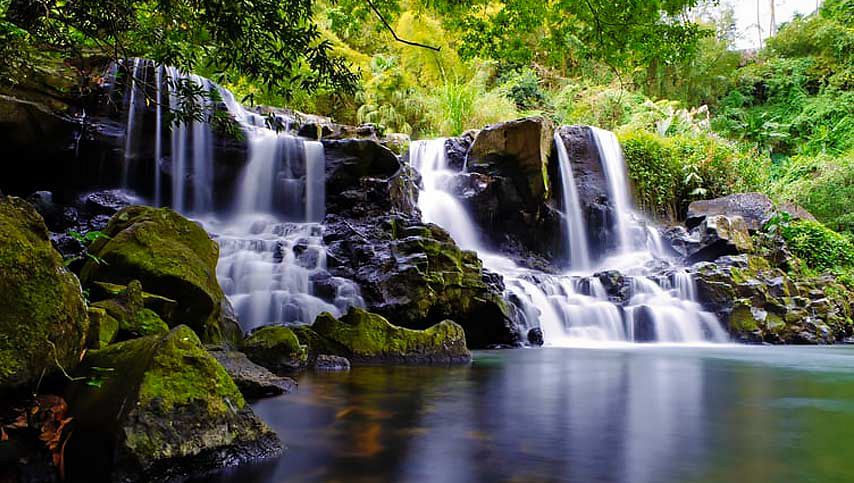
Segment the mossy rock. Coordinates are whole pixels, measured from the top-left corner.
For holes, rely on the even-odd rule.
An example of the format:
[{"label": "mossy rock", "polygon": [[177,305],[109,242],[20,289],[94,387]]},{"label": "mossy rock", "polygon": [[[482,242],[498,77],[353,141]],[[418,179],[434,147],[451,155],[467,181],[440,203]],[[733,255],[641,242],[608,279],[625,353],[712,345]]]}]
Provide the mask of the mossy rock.
[{"label": "mossy rock", "polygon": [[340,321],[329,313],[321,313],[312,326],[312,330],[321,337],[345,348],[345,353],[332,354],[346,357],[356,363],[398,362],[403,363],[454,363],[469,362],[471,355],[466,346],[464,330],[456,323],[446,320],[424,330],[414,330],[394,326],[381,316],[358,308],[352,308]]},{"label": "mossy rock", "polygon": [[105,264],[88,261],[81,271],[81,278],[85,285],[97,282],[125,285],[134,280],[139,280],[148,292],[177,301],[177,306],[172,314],[163,314],[170,326],[185,323],[195,330],[205,342],[221,342],[223,338],[221,306],[224,296],[216,277],[216,268],[219,252],[218,246],[200,226],[170,209],[133,206],[122,209],[112,218],[104,231],[110,238],[99,239],[90,248],[91,252],[104,260]]},{"label": "mossy rock", "polygon": [[266,326],[252,332],[239,346],[251,361],[277,373],[294,371],[305,367],[308,360],[308,352],[306,346],[302,345],[294,332],[289,327],[281,326]]},{"label": "mossy rock", "polygon": [[[161,335],[169,332],[169,326],[162,320],[158,314],[144,306],[144,299],[141,285],[138,280],[133,280],[126,286],[124,291],[119,293],[116,298],[95,302],[92,307],[103,309],[109,318],[115,319],[119,331],[112,337],[122,340],[151,335]],[[111,321],[106,319],[108,332],[112,325]],[[103,334],[101,341],[105,342],[109,332]]]},{"label": "mossy rock", "polygon": [[[104,456],[114,463],[108,476],[115,481],[167,480],[180,478],[190,472],[195,473],[278,452],[281,448],[277,437],[249,408],[237,387],[220,363],[204,349],[197,335],[186,326],[178,326],[166,335],[144,337],[123,342],[87,354],[78,372],[78,376],[101,379],[95,384],[92,379],[74,384],[67,395],[76,423],[75,435],[66,456],[71,474],[86,474],[88,462]],[[96,454],[102,450],[109,454]]]},{"label": "mossy rock", "polygon": [[57,362],[70,372],[77,364],[81,353],[86,347],[89,323],[85,302],[77,278],[65,268],[59,254],[53,249],[42,217],[23,199],[0,196],[0,388],[17,387],[36,382],[44,372],[51,373],[58,370]]},{"label": "mossy rock", "polygon": [[97,344],[90,344],[90,347],[97,349],[105,347],[115,341],[119,330],[119,323],[115,318],[108,314],[106,309],[94,306],[88,308],[89,317],[91,326],[97,328]]}]

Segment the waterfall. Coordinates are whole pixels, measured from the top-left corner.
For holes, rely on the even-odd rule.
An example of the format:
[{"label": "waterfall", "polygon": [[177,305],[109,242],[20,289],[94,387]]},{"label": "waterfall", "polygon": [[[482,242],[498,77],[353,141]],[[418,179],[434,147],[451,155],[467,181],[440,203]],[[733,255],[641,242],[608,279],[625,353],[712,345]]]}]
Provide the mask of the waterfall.
[{"label": "waterfall", "polygon": [[410,147],[410,164],[421,173],[423,188],[419,196],[418,205],[424,221],[436,224],[447,230],[456,243],[462,248],[468,250],[482,251],[476,226],[463,205],[449,190],[449,184],[456,173],[450,170],[448,166],[448,160],[445,149],[445,139],[440,138],[431,140],[413,141]]},{"label": "waterfall", "polygon": [[563,200],[566,236],[569,253],[570,267],[577,270],[587,269],[591,264],[588,245],[588,239],[570,159],[565,145],[559,133],[555,131],[554,136],[559,162],[561,181],[563,188]]},{"label": "waterfall", "polygon": [[[123,175],[126,188],[141,188],[128,173],[137,167],[129,162],[137,157],[134,134],[145,120],[143,106],[138,100],[144,95],[154,100],[154,141],[152,199],[156,206],[162,205],[169,193],[173,209],[197,218],[220,244],[217,278],[246,330],[268,324],[310,324],[319,313],[326,311],[340,317],[350,306],[365,306],[358,287],[354,282],[328,274],[322,222],[325,215],[325,154],[322,144],[268,128],[265,117],[241,107],[231,92],[202,77],[184,73],[173,67],[157,66],[147,60],[133,59],[134,79],[153,68],[155,83],[149,88],[132,83],[126,93],[127,118]],[[210,122],[217,109],[224,109],[243,131],[249,159],[237,180],[234,206],[222,214],[215,211],[215,134]],[[189,103],[194,104],[200,112],[191,120],[164,125],[165,109],[171,114],[179,111]],[[161,182],[161,165],[168,160],[171,183],[166,194]],[[217,97],[223,99],[221,104],[212,102]],[[287,119],[275,119],[286,126]]]},{"label": "waterfall", "polygon": [[[418,198],[424,221],[435,223],[446,229],[461,247],[477,251],[486,268],[503,276],[507,301],[517,307],[518,323],[525,329],[540,327],[547,345],[595,345],[636,342],[698,343],[703,342],[726,342],[727,335],[714,315],[703,311],[696,299],[696,291],[690,274],[663,258],[658,262],[668,264],[670,276],[653,275],[643,262],[655,257],[663,257],[665,251],[658,232],[647,224],[645,229],[647,251],[631,245],[631,231],[639,227],[631,205],[625,168],[619,144],[613,134],[606,131],[593,130],[617,215],[616,226],[619,237],[617,251],[627,255],[607,258],[596,267],[589,258],[583,224],[570,160],[560,135],[554,136],[560,165],[567,228],[564,232],[571,250],[572,272],[556,275],[520,267],[507,257],[485,250],[477,235],[478,229],[453,191],[455,172],[449,168],[444,139],[414,141],[409,149],[410,164],[420,172],[424,184]],[[617,291],[623,295],[609,294],[601,278],[614,269],[623,270]]]},{"label": "waterfall", "polygon": [[143,61],[138,58],[134,60],[130,76],[130,86],[128,90],[127,100],[127,121],[125,134],[124,153],[124,161],[122,167],[122,174],[121,185],[127,188],[129,181],[129,169],[134,151],[134,140],[135,130],[138,126],[139,121],[138,116],[139,111],[138,106],[140,94],[144,95],[143,88],[138,87],[138,79],[144,83],[144,79],[140,79],[140,67]]},{"label": "waterfall", "polygon": [[161,186],[160,163],[163,157],[162,132],[163,111],[162,106],[163,101],[162,90],[162,80],[163,66],[157,66],[155,73],[155,88],[156,92],[155,97],[156,106],[155,135],[155,149],[153,169],[154,187],[154,195],[153,202],[154,206],[161,206],[162,200]]},{"label": "waterfall", "polygon": [[628,178],[621,147],[614,133],[595,127],[591,127],[595,143],[597,147],[605,176],[607,181],[609,198],[614,207],[615,221],[615,227],[618,237],[618,252],[623,253],[631,251],[633,247],[630,235],[632,214],[628,184]]}]

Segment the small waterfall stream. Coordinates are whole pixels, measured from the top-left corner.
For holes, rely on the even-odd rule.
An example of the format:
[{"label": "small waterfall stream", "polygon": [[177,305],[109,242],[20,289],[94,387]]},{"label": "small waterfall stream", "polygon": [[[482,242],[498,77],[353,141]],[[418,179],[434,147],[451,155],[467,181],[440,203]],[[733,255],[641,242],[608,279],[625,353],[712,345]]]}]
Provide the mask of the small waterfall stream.
[{"label": "small waterfall stream", "polygon": [[[200,76],[185,74],[173,67],[158,66],[149,61],[134,58],[131,81],[126,92],[126,128],[123,185],[132,189],[140,185],[128,174],[139,168],[135,134],[145,122],[143,97],[153,101],[154,154],[153,159],[152,202],[159,207],[169,198],[172,209],[199,219],[221,245],[217,276],[246,330],[273,323],[310,324],[324,310],[340,316],[351,306],[364,306],[357,284],[349,280],[331,276],[327,271],[322,221],[325,215],[325,156],[322,144],[290,135],[287,119],[276,119],[287,127],[283,132],[268,128],[264,117],[242,107],[229,91]],[[214,167],[215,135],[209,121],[215,109],[225,109],[243,131],[248,149],[248,160],[238,181],[233,206],[225,210],[214,210],[217,197]],[[166,112],[176,112],[187,102],[197,103],[202,118],[186,122],[165,123]],[[192,99],[181,99],[188,86],[201,94]],[[140,82],[151,70],[155,80],[153,84]],[[171,180],[165,193],[162,180],[167,174]],[[212,101],[222,99],[221,105]]]},{"label": "small waterfall stream", "polygon": [[568,152],[560,134],[556,131],[554,135],[554,139],[557,150],[561,177],[565,219],[566,237],[568,243],[570,266],[577,270],[588,269],[592,264],[589,252],[587,232],[583,221],[580,202]]},{"label": "small waterfall stream", "polygon": [[[449,169],[444,139],[414,141],[410,150],[410,162],[421,174],[424,183],[418,202],[424,220],[443,226],[462,247],[477,252],[485,267],[504,276],[507,300],[517,307],[521,324],[526,328],[541,327],[547,345],[591,345],[632,342],[661,342],[678,343],[723,342],[728,338],[715,315],[702,311],[695,298],[694,282],[684,269],[672,265],[668,275],[652,276],[642,263],[665,254],[657,230],[649,226],[641,227],[631,206],[625,169],[619,145],[613,133],[599,131],[595,136],[617,214],[618,247],[615,254],[594,267],[587,250],[587,238],[573,178],[571,161],[561,138],[555,135],[560,165],[567,227],[565,233],[570,251],[571,267],[564,275],[553,275],[521,267],[505,256],[490,252],[480,242],[476,227],[461,201],[454,196],[449,181],[456,173]],[[623,299],[609,294],[598,274],[613,269],[621,270],[626,294]],[[643,228],[648,247],[641,247],[632,242],[631,234],[636,227]]]}]

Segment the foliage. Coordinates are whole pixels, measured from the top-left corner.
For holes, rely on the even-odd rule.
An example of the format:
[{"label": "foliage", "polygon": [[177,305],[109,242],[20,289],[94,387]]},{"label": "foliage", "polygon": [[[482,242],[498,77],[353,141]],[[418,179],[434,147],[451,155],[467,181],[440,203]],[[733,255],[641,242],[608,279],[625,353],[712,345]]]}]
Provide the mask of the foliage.
[{"label": "foliage", "polygon": [[854,214],[851,209],[854,204],[854,150],[835,158],[827,154],[816,156],[799,155],[786,160],[774,167],[774,177],[769,186],[770,195],[777,200],[791,202],[804,207],[826,225],[836,230],[854,234]]},{"label": "foliage", "polygon": [[808,267],[819,270],[828,270],[836,268],[848,268],[854,266],[854,243],[851,239],[828,228],[818,222],[806,220],[801,220],[790,222],[783,220],[772,220],[768,228],[779,225],[779,232],[786,241],[793,254],[805,262]]},{"label": "foliage", "polygon": [[94,230],[88,232],[84,235],[74,230],[70,230],[66,233],[81,245],[83,249],[80,255],[68,257],[64,259],[64,264],[68,266],[77,261],[85,259],[84,257],[98,264],[106,264],[106,261],[99,257],[89,251],[89,246],[96,241],[100,239],[104,239],[108,240],[111,238],[103,232]]},{"label": "foliage", "polygon": [[100,53],[116,60],[140,56],[189,71],[209,66],[218,71],[244,74],[267,86],[285,90],[298,88],[307,92],[328,84],[346,89],[354,86],[357,79],[342,59],[331,55],[331,44],[323,38],[312,18],[312,0],[289,0],[281,2],[245,2],[233,0],[202,0],[198,2],[163,0],[156,3],[138,0],[55,2],[51,0],[9,0],[8,8],[0,9],[0,36],[26,34],[27,41],[76,62],[82,67],[84,54]]},{"label": "foliage", "polygon": [[547,96],[540,84],[541,81],[535,72],[531,69],[523,69],[518,71],[511,71],[505,75],[500,79],[503,89],[509,99],[513,100],[518,108],[524,110],[530,110],[544,107],[547,103]]},{"label": "foliage", "polygon": [[752,190],[757,180],[742,175],[746,170],[742,167],[751,163],[734,144],[707,133],[684,133],[668,137],[642,130],[623,130],[620,137],[629,174],[634,184],[637,204],[652,215],[673,220],[683,217],[689,203],[696,200],[722,196],[740,190]]}]

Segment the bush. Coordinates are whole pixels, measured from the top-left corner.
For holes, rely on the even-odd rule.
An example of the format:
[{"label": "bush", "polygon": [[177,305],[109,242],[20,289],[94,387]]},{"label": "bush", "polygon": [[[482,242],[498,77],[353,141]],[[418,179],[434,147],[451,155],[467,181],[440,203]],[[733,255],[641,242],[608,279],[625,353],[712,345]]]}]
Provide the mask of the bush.
[{"label": "bush", "polygon": [[546,107],[547,101],[546,94],[541,87],[539,78],[533,70],[529,69],[523,69],[519,71],[511,71],[500,79],[501,83],[501,87],[507,97],[513,101],[519,109],[526,110],[541,109]]},{"label": "bush", "polygon": [[642,130],[623,130],[620,137],[630,178],[634,184],[637,202],[643,210],[654,216],[673,220],[682,218],[690,202],[700,199],[719,197],[738,191],[749,191],[759,189],[762,179],[756,163],[733,144],[708,133],[687,134],[665,137]]},{"label": "bush", "polygon": [[803,220],[782,224],[780,231],[792,253],[805,262],[808,267],[819,270],[845,269],[854,266],[854,244],[849,238],[826,227],[819,222]]},{"label": "bush", "polygon": [[854,151],[850,151],[844,155],[835,158],[828,155],[812,156],[795,156],[779,164],[774,171],[774,177],[768,193],[777,201],[787,201],[803,206],[819,220],[834,230],[854,235],[854,214],[851,209],[854,205]]}]

